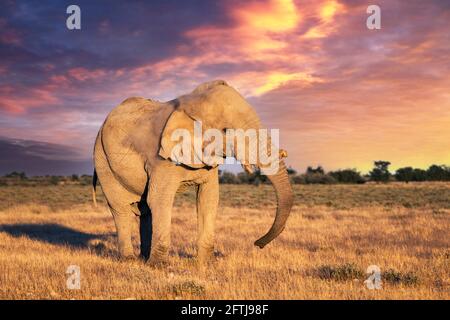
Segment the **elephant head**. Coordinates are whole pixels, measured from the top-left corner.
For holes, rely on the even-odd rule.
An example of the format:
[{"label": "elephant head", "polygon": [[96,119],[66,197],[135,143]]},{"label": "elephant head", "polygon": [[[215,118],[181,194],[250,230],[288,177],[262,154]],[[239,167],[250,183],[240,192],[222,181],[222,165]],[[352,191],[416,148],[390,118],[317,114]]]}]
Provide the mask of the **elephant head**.
[{"label": "elephant head", "polygon": [[[173,135],[176,129],[186,129],[192,136],[195,121],[201,122],[204,130],[211,128],[218,129],[225,135],[228,129],[241,129],[245,131],[253,128],[257,133],[261,126],[260,120],[255,111],[239,93],[224,81],[218,80],[200,85],[191,93],[180,97],[171,102],[175,105],[175,109],[169,118],[162,134],[159,155],[166,159],[179,162],[181,159],[174,159],[171,152],[178,142],[173,140]],[[231,155],[236,157],[248,172],[254,165],[264,171],[264,166],[276,164],[277,171],[267,175],[274,187],[277,199],[277,210],[273,224],[268,232],[254,243],[257,247],[262,248],[274,239],[283,231],[293,203],[293,193],[283,159],[283,151],[280,151],[280,157],[272,158],[276,163],[263,164],[259,159],[254,163],[250,163],[249,158],[252,152],[248,139],[244,142],[249,152],[239,155],[234,148]],[[203,151],[204,145],[197,149],[192,141],[192,157],[187,161],[181,161],[184,165],[194,168],[205,167],[207,164],[201,161],[201,155],[198,151]],[[269,150],[273,150],[270,139],[267,139],[267,146]],[[219,156],[229,155],[224,153]],[[226,138],[223,140],[229,142]]]}]

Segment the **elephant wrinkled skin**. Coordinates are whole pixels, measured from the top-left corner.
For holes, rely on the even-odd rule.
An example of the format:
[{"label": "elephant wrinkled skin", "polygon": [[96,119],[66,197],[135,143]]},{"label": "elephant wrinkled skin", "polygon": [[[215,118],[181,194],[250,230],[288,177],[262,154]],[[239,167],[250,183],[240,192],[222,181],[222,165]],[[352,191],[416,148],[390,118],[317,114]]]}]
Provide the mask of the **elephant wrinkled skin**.
[{"label": "elephant wrinkled skin", "polygon": [[[129,98],[111,111],[99,131],[94,148],[94,160],[95,164],[94,181],[98,177],[117,228],[119,253],[122,258],[133,258],[134,254],[131,239],[131,226],[138,215],[140,222],[141,256],[152,264],[160,264],[167,260],[170,238],[171,215],[174,198],[178,187],[185,185],[193,185],[197,187],[198,259],[202,263],[209,260],[213,253],[214,229],[219,196],[218,167],[204,164],[174,163],[169,159],[170,149],[173,144],[170,137],[174,129],[183,128],[192,131],[194,119],[202,122],[205,127],[223,130],[227,128],[256,129],[260,128],[260,121],[254,110],[238,92],[221,80],[201,84],[191,93],[167,102],[159,102],[138,97]],[[293,199],[292,190],[283,160],[277,158],[279,168],[276,174],[268,176],[274,187],[277,197],[278,205],[274,222],[267,234],[255,242],[261,249],[281,233],[291,210]],[[246,159],[238,159],[247,168]]]}]

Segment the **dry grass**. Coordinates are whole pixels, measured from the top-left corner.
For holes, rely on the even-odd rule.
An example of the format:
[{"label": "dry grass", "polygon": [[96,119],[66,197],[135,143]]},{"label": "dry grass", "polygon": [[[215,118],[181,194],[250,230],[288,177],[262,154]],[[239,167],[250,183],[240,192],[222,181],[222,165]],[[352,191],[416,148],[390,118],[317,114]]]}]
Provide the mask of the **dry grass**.
[{"label": "dry grass", "polygon": [[[429,183],[407,185],[319,186],[296,186],[296,203],[287,227],[280,237],[263,250],[254,247],[252,242],[267,230],[272,221],[274,200],[270,186],[222,186],[222,205],[218,214],[217,233],[217,261],[206,270],[199,271],[194,263],[196,231],[196,218],[192,200],[192,192],[178,195],[173,217],[171,263],[166,269],[152,269],[140,261],[120,262],[116,257],[114,224],[104,205],[94,210],[89,203],[89,188],[80,186],[14,187],[0,187],[0,299],[124,299],[128,298],[165,299],[358,299],[450,299],[449,238],[450,184]],[[370,290],[365,287],[366,270],[369,265],[378,265],[382,272],[382,290]],[[78,265],[81,269],[81,290],[66,289],[66,270],[69,265]]]}]

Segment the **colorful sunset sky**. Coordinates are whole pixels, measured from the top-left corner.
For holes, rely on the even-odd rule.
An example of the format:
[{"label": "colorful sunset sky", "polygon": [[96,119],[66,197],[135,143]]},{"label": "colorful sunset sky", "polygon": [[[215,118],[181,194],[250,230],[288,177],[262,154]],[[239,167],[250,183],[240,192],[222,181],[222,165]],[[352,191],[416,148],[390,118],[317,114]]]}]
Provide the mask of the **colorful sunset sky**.
[{"label": "colorful sunset sky", "polygon": [[[127,97],[136,96],[166,100],[188,92],[201,82],[223,79],[240,91],[256,109],[266,127],[280,129],[281,146],[289,152],[288,164],[302,172],[308,165],[322,165],[325,169],[352,168],[367,172],[376,160],[390,160],[394,169],[405,166],[425,168],[434,163],[450,165],[450,1],[397,0],[381,1],[340,0],[194,1],[25,1],[1,0],[0,9],[0,174],[17,169],[32,174],[92,173],[91,153],[96,134],[108,112]],[[381,30],[370,30],[366,27],[367,7],[376,3],[381,9]],[[68,30],[66,8],[75,3],[81,8],[81,30]]]}]

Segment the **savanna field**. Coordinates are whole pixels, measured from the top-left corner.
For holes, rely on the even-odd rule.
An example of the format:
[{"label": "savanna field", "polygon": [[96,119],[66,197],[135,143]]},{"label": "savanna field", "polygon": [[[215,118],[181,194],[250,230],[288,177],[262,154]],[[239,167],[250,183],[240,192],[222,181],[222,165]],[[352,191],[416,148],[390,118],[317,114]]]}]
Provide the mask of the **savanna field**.
[{"label": "savanna field", "polygon": [[[221,185],[221,199],[217,222],[216,241],[216,261],[206,269],[200,271],[195,264],[196,221],[194,189],[177,194],[172,221],[172,244],[169,267],[154,270],[140,261],[118,261],[114,224],[100,191],[98,208],[92,207],[90,187],[75,184],[40,186],[0,186],[0,299],[7,299],[434,299],[450,299],[450,182],[349,185],[295,185],[295,204],[286,228],[282,235],[262,250],[253,245],[253,241],[266,232],[272,223],[275,210],[275,197],[271,185]],[[381,289],[369,290],[364,282],[368,277],[367,267],[377,265],[381,272]],[[81,273],[81,289],[68,289],[66,283],[69,276],[66,272],[69,265],[79,265]],[[136,225],[136,252],[138,252],[138,230]]]}]

